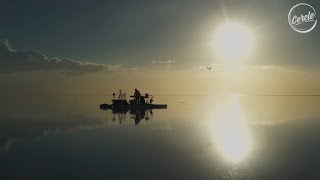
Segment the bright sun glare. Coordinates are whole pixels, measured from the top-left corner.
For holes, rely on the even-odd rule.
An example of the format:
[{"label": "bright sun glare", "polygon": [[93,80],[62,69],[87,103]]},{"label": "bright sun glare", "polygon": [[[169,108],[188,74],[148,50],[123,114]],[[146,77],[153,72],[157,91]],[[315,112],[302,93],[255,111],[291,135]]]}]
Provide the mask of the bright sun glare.
[{"label": "bright sun glare", "polygon": [[233,22],[227,22],[217,29],[214,40],[215,52],[219,59],[221,59],[226,63],[235,63],[236,60],[242,59],[247,56],[253,47],[253,36],[251,31],[245,26],[241,24]]},{"label": "bright sun glare", "polygon": [[235,163],[236,163],[242,160],[250,153],[252,140],[248,129],[248,125],[243,117],[238,100],[238,97],[232,95],[230,103],[226,107],[226,108],[218,119],[217,123],[214,129],[214,134],[215,142],[217,146],[220,151],[224,156],[226,158]]}]

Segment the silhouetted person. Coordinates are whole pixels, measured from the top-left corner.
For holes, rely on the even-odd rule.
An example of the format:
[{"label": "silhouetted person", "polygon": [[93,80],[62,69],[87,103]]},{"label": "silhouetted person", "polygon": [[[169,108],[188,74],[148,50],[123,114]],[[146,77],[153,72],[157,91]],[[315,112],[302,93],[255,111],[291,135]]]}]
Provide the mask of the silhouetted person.
[{"label": "silhouetted person", "polygon": [[135,89],[134,96],[137,97],[138,91],[139,90]]},{"label": "silhouetted person", "polygon": [[139,100],[140,104],[145,104],[145,100],[144,97],[140,97]]},{"label": "silhouetted person", "polygon": [[135,97],[137,105],[138,104],[139,104],[140,97],[141,95],[139,91],[140,90],[135,89],[134,97]]},{"label": "silhouetted person", "polygon": [[122,99],[123,94],[122,93],[121,88],[119,91],[119,99]]}]

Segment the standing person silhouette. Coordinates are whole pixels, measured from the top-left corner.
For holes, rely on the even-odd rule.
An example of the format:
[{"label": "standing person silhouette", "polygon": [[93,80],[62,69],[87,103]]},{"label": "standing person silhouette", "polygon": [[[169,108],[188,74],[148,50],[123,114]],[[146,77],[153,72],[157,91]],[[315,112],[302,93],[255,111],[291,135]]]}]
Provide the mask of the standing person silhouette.
[{"label": "standing person silhouette", "polygon": [[152,104],[153,100],[153,96],[151,94],[150,102],[148,103]]},{"label": "standing person silhouette", "polygon": [[123,99],[122,95],[123,96],[121,89],[119,91],[119,99],[123,100],[121,99]]},{"label": "standing person silhouette", "polygon": [[135,97],[137,105],[138,103],[139,105],[140,99],[141,94],[140,94],[139,90],[135,89],[134,97]]}]

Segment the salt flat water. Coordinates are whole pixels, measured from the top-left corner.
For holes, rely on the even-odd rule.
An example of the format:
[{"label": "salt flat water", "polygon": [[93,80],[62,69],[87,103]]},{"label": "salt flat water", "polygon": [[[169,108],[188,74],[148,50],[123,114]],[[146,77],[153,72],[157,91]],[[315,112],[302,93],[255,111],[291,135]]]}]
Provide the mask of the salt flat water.
[{"label": "salt flat water", "polygon": [[137,114],[113,114],[109,111],[99,110],[99,103],[110,102],[111,96],[95,95],[30,96],[18,98],[2,97],[0,113],[0,179],[320,179],[320,131],[320,96],[260,96],[232,94],[228,95],[188,96],[161,95],[155,96],[154,103],[168,103],[168,109],[147,111]]}]

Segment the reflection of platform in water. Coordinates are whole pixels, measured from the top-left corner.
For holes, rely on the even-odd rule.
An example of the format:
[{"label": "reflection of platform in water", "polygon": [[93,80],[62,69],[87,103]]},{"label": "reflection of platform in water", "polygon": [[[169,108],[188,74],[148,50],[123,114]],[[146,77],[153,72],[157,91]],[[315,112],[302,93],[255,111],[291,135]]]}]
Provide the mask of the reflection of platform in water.
[{"label": "reflection of platform in water", "polygon": [[[113,108],[115,109],[111,109],[114,116],[113,117],[113,121],[116,121],[116,115],[118,116],[119,124],[122,124],[123,121],[126,121],[126,116],[129,112],[130,115],[133,115],[129,118],[132,119],[133,119],[135,123],[135,125],[138,125],[142,119],[143,120],[149,121],[148,120],[152,119],[153,115],[153,113],[152,109],[134,108]],[[108,109],[104,109],[102,110],[106,110]]]},{"label": "reflection of platform in water", "polygon": [[167,105],[155,104],[135,105],[116,105],[101,104],[100,107],[100,109],[104,110],[108,110],[110,109],[114,115],[113,120],[114,122],[116,119],[116,115],[118,115],[119,123],[122,124],[122,121],[126,121],[126,114],[129,114],[134,116],[129,117],[135,120],[135,125],[138,125],[141,120],[146,120],[152,119],[153,113],[152,109],[166,109],[167,107]]}]

